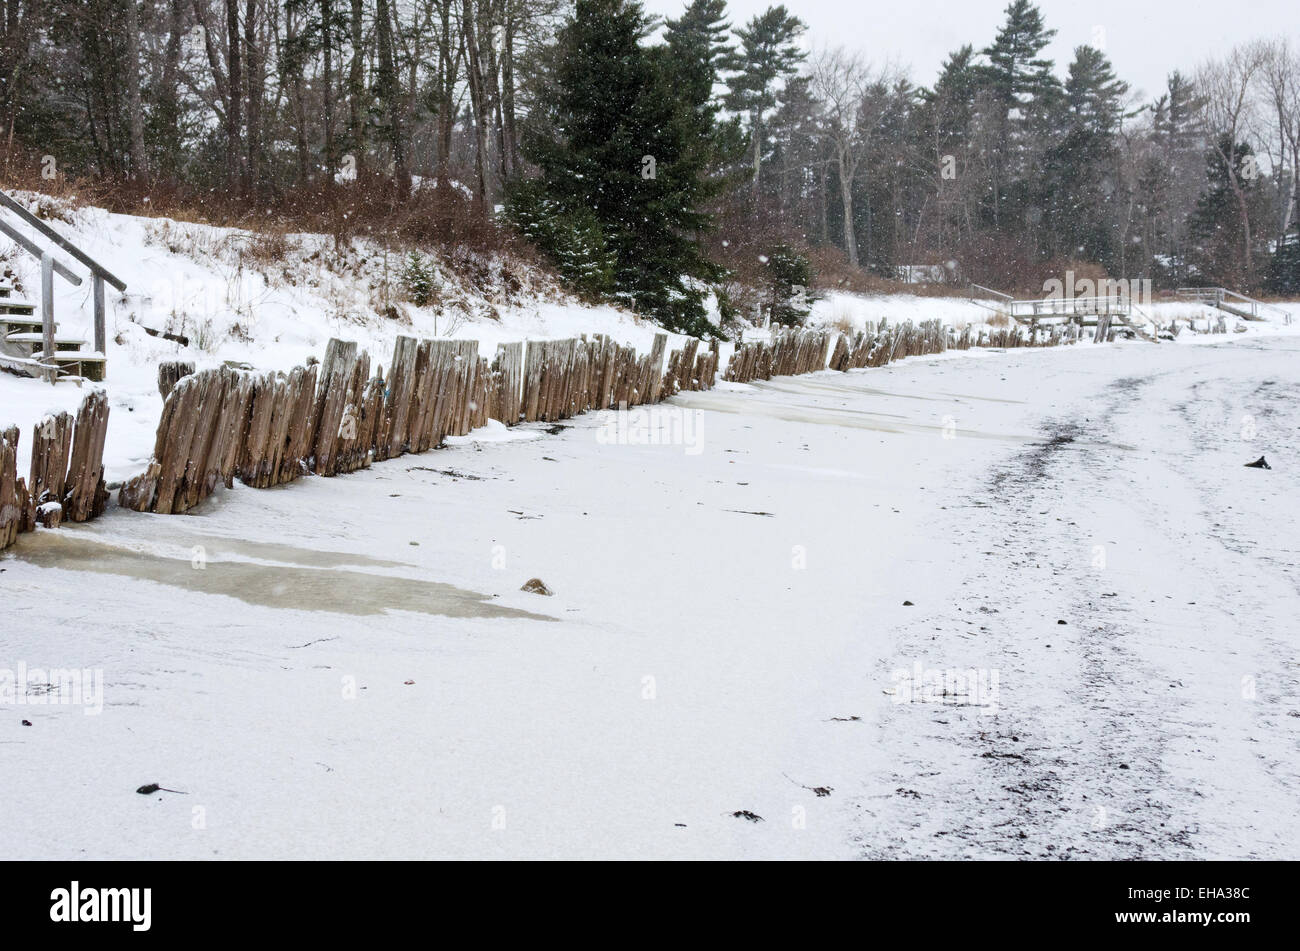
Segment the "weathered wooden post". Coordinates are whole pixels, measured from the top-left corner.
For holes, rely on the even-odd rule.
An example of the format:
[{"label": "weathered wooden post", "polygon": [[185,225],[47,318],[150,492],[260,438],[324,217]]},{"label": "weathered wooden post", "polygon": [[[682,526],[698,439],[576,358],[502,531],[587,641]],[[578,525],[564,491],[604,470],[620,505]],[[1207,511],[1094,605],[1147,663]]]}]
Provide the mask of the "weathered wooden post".
[{"label": "weathered wooden post", "polygon": [[100,272],[96,269],[93,273],[94,340],[94,346],[97,353],[106,356],[106,334],[104,281]]},{"label": "weathered wooden post", "polygon": [[42,295],[41,306],[42,310],[44,362],[51,368],[46,371],[46,378],[53,385],[57,379],[57,366],[54,362],[55,346],[55,332],[53,310],[53,260],[49,252],[41,253],[41,279]]}]

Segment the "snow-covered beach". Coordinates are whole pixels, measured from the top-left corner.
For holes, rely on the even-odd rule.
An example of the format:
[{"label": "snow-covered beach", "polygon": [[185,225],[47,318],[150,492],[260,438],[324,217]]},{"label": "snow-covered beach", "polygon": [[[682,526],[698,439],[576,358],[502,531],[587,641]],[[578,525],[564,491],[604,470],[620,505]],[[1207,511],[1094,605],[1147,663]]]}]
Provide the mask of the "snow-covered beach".
[{"label": "snow-covered beach", "polygon": [[[595,412],[558,426],[486,431],[444,451],[402,457],[349,476],[220,493],[188,517],[111,512],[94,523],[24,536],[0,561],[9,604],[6,667],[102,671],[102,707],[28,703],[0,728],[0,762],[9,776],[10,858],[877,857],[1296,858],[1300,692],[1295,666],[1297,429],[1296,337],[1253,335],[1170,346],[1126,345],[973,354],[680,395],[629,419]],[[518,590],[535,576],[556,592],[549,598]],[[938,674],[940,695],[903,687]],[[181,791],[135,795],[144,783]],[[1262,453],[1272,470],[1243,468]]]}]

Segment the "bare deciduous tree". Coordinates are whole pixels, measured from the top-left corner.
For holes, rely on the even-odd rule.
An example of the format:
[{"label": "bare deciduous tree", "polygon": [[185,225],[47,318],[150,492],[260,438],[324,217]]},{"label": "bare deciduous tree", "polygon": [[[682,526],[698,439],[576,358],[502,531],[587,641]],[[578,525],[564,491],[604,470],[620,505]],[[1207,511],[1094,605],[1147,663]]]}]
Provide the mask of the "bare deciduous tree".
[{"label": "bare deciduous tree", "polygon": [[1241,171],[1237,166],[1237,146],[1254,121],[1256,104],[1253,94],[1264,60],[1264,51],[1260,43],[1235,47],[1222,59],[1208,61],[1197,70],[1195,84],[1204,101],[1204,113],[1210,148],[1216,151],[1226,170],[1229,186],[1237,203],[1243,231],[1242,261],[1247,278],[1253,273],[1253,237],[1249,203]]},{"label": "bare deciduous tree", "polygon": [[860,55],[839,48],[817,52],[810,64],[811,89],[822,105],[823,126],[838,173],[842,205],[845,250],[850,264],[855,267],[859,264],[853,210],[853,185],[864,157],[871,145],[888,104],[893,70],[888,67],[872,67]]}]

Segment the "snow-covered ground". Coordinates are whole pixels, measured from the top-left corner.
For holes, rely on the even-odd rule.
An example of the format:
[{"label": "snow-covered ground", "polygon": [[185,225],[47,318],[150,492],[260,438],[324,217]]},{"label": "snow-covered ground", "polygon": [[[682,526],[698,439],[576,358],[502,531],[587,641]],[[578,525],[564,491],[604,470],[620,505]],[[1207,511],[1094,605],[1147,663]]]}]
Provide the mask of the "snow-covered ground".
[{"label": "snow-covered ground", "polygon": [[[0,707],[0,768],[5,774],[6,858],[460,857],[1300,857],[1300,671],[1296,666],[1300,339],[1251,334],[1196,338],[1197,346],[1132,344],[968,354],[686,394],[641,415],[588,414],[549,434],[536,425],[424,455],[402,457],[353,475],[220,493],[187,517],[111,512],[97,522],[24,536],[0,561],[6,617],[0,668],[76,668],[102,672],[102,704]],[[907,702],[911,678],[949,670],[948,703]],[[555,590],[551,598],[518,590],[535,576]],[[668,443],[641,441],[646,423]],[[1242,467],[1264,453],[1272,470]],[[180,792],[135,793],[149,782]]]}]

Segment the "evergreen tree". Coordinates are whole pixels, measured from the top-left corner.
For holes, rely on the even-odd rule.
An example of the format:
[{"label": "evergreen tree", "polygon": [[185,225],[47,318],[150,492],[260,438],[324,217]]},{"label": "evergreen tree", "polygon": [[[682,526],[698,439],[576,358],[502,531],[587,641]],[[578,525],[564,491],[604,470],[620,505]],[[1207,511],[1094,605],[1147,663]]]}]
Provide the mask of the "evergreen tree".
[{"label": "evergreen tree", "polygon": [[1204,185],[1204,165],[1201,115],[1204,103],[1191,82],[1176,71],[1168,76],[1167,89],[1150,107],[1151,127],[1146,153],[1142,156],[1135,197],[1142,220],[1143,238],[1148,256],[1152,258],[1150,274],[1158,283],[1176,285],[1187,282],[1186,222]]},{"label": "evergreen tree", "polygon": [[765,263],[768,304],[772,322],[786,326],[802,325],[810,312],[812,299],[809,292],[812,281],[812,268],[807,256],[786,245],[779,245],[772,250]]},{"label": "evergreen tree", "polygon": [[980,84],[981,72],[975,64],[973,46],[966,45],[949,55],[942,66],[939,78],[932,89],[920,91],[920,96],[924,106],[921,116],[934,133],[940,153],[951,154],[953,148],[968,136]]},{"label": "evergreen tree", "polygon": [[731,79],[728,107],[749,117],[752,155],[752,172],[755,191],[759,189],[765,146],[767,116],[779,104],[778,85],[793,76],[806,54],[797,46],[797,40],[806,30],[805,24],[787,11],[783,5],[777,5],[751,19],[746,26],[736,31],[741,43],[737,74]]},{"label": "evergreen tree", "polygon": [[700,282],[716,278],[719,270],[704,259],[695,238],[711,221],[700,209],[713,187],[707,176],[710,149],[696,137],[698,115],[674,93],[675,69],[668,47],[641,45],[651,25],[640,4],[631,0],[578,0],[574,14],[559,35],[559,54],[548,96],[549,116],[524,139],[524,155],[539,168],[543,197],[554,212],[581,221],[584,208],[594,217],[613,262],[614,294],[674,330],[700,334],[709,331]]},{"label": "evergreen tree", "polygon": [[916,153],[918,157],[918,175],[929,182],[922,192],[935,198],[936,211],[922,222],[931,225],[939,251],[947,248],[968,221],[983,178],[979,163],[973,160],[978,139],[975,122],[982,75],[972,46],[965,45],[948,56],[932,89],[920,89],[918,109],[915,114]]},{"label": "evergreen tree", "polygon": [[725,0],[690,0],[681,17],[665,21],[665,40],[674,72],[676,93],[693,113],[693,135],[708,151],[707,163],[710,177],[715,180],[714,191],[722,191],[731,184],[729,180],[744,152],[744,141],[738,117],[723,118],[721,101],[715,93],[723,73],[737,68],[739,59],[730,39]]},{"label": "evergreen tree", "polygon": [[1277,295],[1294,296],[1300,293],[1300,229],[1294,229],[1279,243],[1271,259],[1265,287],[1268,292]]},{"label": "evergreen tree", "polygon": [[1251,282],[1242,249],[1245,225],[1224,156],[1230,156],[1236,178],[1248,202],[1259,201],[1262,194],[1256,173],[1247,170],[1255,167],[1254,149],[1246,142],[1233,143],[1223,134],[1216,147],[1206,151],[1206,176],[1209,187],[1198,201],[1189,221],[1189,228],[1195,242],[1194,252],[1198,283],[1233,287],[1250,286]]},{"label": "evergreen tree", "polygon": [[993,113],[988,117],[992,125],[993,139],[988,159],[992,179],[989,212],[996,227],[1017,226],[1028,205],[1024,194],[1030,190],[1028,179],[1036,164],[1033,154],[1034,139],[1050,132],[1050,118],[1060,93],[1060,85],[1052,74],[1053,62],[1039,55],[1057,32],[1046,28],[1040,10],[1028,0],[1013,0],[1006,9],[1006,21],[992,44],[983,51],[989,62],[982,71]]},{"label": "evergreen tree", "polygon": [[697,110],[707,113],[710,120],[719,111],[713,90],[722,73],[737,68],[738,59],[729,37],[730,24],[726,17],[726,0],[690,0],[680,18],[665,20],[665,41],[674,56],[680,79],[679,92],[695,105]]},{"label": "evergreen tree", "polygon": [[[825,194],[821,187],[826,171],[826,152],[820,102],[814,97],[808,76],[795,76],[788,81],[781,97],[781,104],[768,122],[768,132],[771,149],[768,178],[764,191],[770,197],[769,206],[786,225],[788,233],[801,239],[813,234],[824,243],[829,241]],[[764,236],[760,231],[749,235],[760,245]]]},{"label": "evergreen tree", "polygon": [[1088,46],[1079,46],[1070,67],[1058,120],[1064,131],[1064,138],[1047,152],[1042,184],[1045,233],[1056,245],[1052,251],[1110,266],[1116,262],[1116,205],[1119,188],[1118,149],[1116,135],[1123,113],[1123,100],[1129,86],[1117,79],[1109,61],[1100,51]]}]

